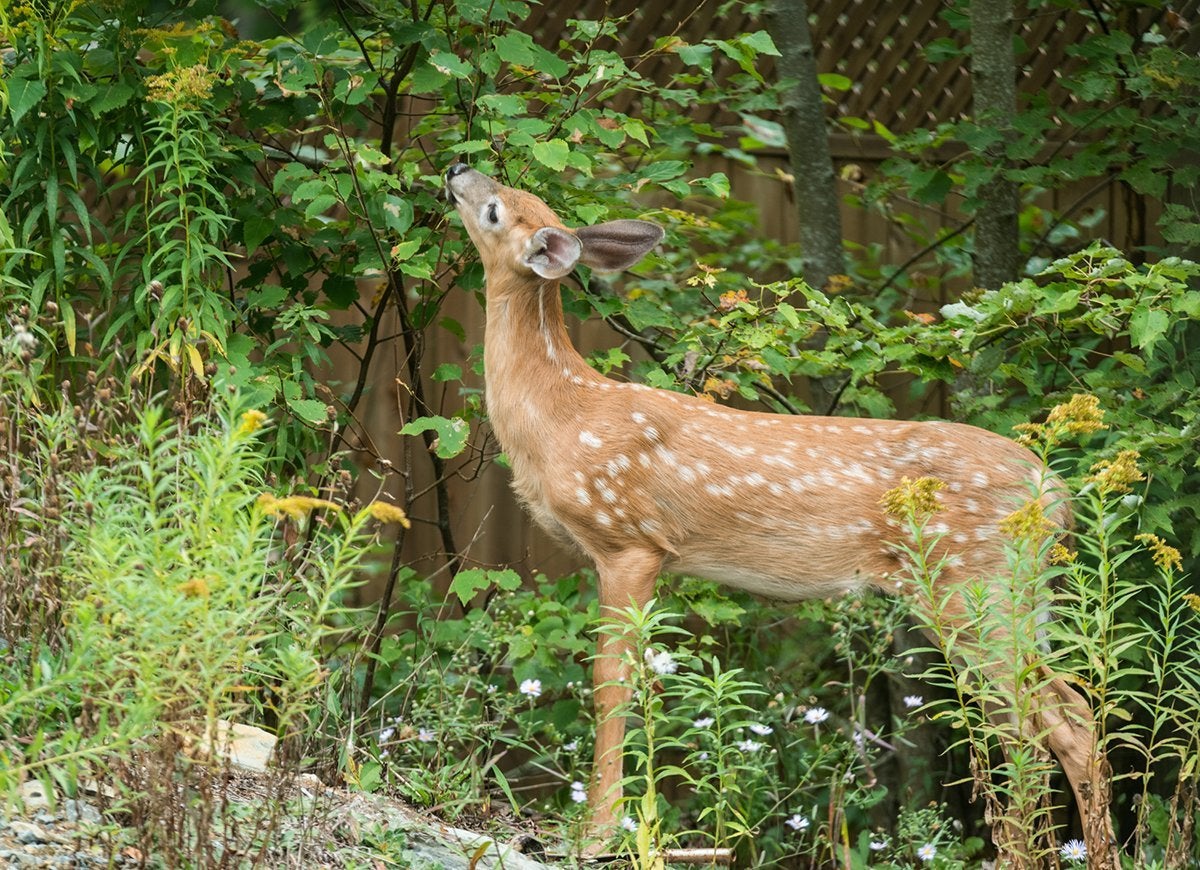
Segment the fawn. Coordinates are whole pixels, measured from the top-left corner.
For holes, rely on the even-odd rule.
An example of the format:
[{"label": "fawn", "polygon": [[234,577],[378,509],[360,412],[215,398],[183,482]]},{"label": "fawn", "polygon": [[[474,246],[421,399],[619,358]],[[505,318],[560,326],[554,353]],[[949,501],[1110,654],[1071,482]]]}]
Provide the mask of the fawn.
[{"label": "fawn", "polygon": [[[666,569],[709,578],[771,599],[793,601],[873,587],[894,595],[903,566],[880,497],[906,477],[934,477],[944,482],[937,530],[953,552],[938,583],[1001,575],[1008,569],[998,522],[1036,491],[1063,526],[1070,515],[1058,482],[1029,450],[997,434],[962,424],[786,415],[735,410],[694,397],[609,379],[594,371],[572,346],[564,325],[559,282],[580,264],[605,273],[629,269],[662,240],[665,232],[653,223],[625,219],[569,230],[543,201],[457,162],[446,172],[446,190],[482,260],[486,278],[485,382],[490,423],[511,463],[513,488],[541,527],[582,550],[597,566],[602,616],[615,617],[632,603],[645,607]],[[1112,839],[1106,799],[1107,780],[1095,758],[1093,724],[1088,703],[1057,677],[1039,690],[1038,711],[1044,741],[1060,761],[1077,798],[1094,858],[1107,851]],[[594,828],[603,833],[615,828],[614,806],[619,800],[625,718],[613,714],[629,697],[628,643],[619,636],[604,634],[599,641],[594,670],[597,729],[590,797]]]}]

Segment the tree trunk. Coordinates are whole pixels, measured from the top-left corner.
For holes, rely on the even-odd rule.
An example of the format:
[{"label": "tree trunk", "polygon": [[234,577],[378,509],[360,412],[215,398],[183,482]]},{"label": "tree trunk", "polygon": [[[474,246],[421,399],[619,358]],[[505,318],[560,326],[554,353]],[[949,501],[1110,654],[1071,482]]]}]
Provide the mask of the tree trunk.
[{"label": "tree trunk", "polygon": [[812,287],[824,290],[831,275],[845,273],[839,204],[821,93],[808,21],[808,10],[806,0],[776,0],[770,5],[766,21],[769,32],[781,54],[777,62],[777,76],[783,87],[784,126],[789,150],[803,261],[803,278]]},{"label": "tree trunk", "polygon": [[1016,69],[1013,45],[1013,0],[971,0],[972,58],[971,70],[974,114],[977,123],[999,132],[998,141],[979,155],[989,166],[994,177],[980,187],[978,194],[979,204],[976,212],[974,278],[978,286],[993,289],[1018,277],[1021,264],[1018,235],[1019,192],[1016,184],[1004,177],[1007,161],[1005,146],[1011,137],[1016,109]]}]

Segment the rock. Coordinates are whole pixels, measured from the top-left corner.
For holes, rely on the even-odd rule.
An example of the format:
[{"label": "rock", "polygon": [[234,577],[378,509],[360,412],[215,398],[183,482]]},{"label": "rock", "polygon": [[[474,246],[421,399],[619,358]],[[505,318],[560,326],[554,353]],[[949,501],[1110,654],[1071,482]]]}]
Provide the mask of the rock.
[{"label": "rock", "polygon": [[49,842],[46,832],[38,824],[22,821],[14,821],[9,826],[9,830],[19,843],[26,845],[39,844]]},{"label": "rock", "polygon": [[64,813],[68,822],[76,823],[81,822],[93,824],[99,824],[103,821],[100,812],[93,806],[83,801],[68,799],[63,804]]},{"label": "rock", "polygon": [[49,807],[50,797],[43,783],[37,780],[31,780],[22,784],[20,791],[21,800],[26,811],[31,813]]},{"label": "rock", "polygon": [[40,862],[40,858],[15,849],[4,849],[0,851],[0,865],[8,868],[19,867],[34,867]]},{"label": "rock", "polygon": [[251,772],[264,773],[268,770],[269,762],[277,741],[276,737],[265,730],[252,726],[218,719],[215,757],[228,759],[234,767]]}]

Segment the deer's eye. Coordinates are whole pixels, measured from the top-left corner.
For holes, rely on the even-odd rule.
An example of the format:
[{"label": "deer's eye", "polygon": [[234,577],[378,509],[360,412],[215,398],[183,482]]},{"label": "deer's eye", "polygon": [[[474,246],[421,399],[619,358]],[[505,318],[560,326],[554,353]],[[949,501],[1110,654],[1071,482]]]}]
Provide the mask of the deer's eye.
[{"label": "deer's eye", "polygon": [[491,203],[487,206],[486,215],[487,221],[492,224],[497,224],[499,220],[497,207],[495,203]]}]

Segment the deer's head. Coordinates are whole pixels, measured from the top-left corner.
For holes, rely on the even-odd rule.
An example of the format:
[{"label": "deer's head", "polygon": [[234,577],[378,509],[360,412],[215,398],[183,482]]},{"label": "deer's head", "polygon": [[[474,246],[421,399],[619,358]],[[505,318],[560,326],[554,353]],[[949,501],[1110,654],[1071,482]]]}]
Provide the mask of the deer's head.
[{"label": "deer's head", "polygon": [[617,220],[574,230],[568,229],[542,200],[532,194],[507,187],[461,163],[456,163],[445,173],[448,197],[457,210],[469,235],[479,252],[486,272],[493,278],[506,271],[531,278],[558,279],[568,275],[578,263],[603,272],[621,271],[635,264],[663,238],[663,230],[653,223],[637,220]]}]

